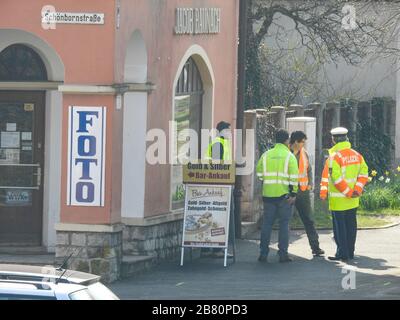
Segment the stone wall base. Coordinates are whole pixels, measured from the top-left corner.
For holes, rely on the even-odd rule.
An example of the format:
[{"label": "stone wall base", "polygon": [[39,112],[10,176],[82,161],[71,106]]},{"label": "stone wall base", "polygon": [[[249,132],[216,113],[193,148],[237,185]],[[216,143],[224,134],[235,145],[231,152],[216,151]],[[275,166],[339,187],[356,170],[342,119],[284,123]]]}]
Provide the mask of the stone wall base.
[{"label": "stone wall base", "polygon": [[179,220],[175,221],[160,224],[147,226],[135,226],[125,225],[123,231],[123,251],[124,255],[129,255],[152,256],[157,258],[157,260],[173,260],[179,257],[182,243],[182,230],[183,220]]},{"label": "stone wall base", "polygon": [[56,258],[57,262],[61,264],[65,258],[73,254],[68,263],[68,268],[79,271],[86,272],[98,275],[102,277],[102,282],[109,283],[119,279],[122,259],[122,231],[116,232],[92,232],[66,231],[57,231],[57,235]]},{"label": "stone wall base", "polygon": [[67,226],[57,231],[56,260],[60,265],[65,259],[72,254],[72,256],[68,263],[67,268],[74,270],[91,273],[101,276],[104,283],[109,283],[117,280],[121,278],[123,265],[123,254],[125,257],[125,269],[129,268],[129,274],[131,274],[132,268],[139,268],[141,264],[137,262],[128,260],[136,256],[142,259],[150,259],[152,265],[163,260],[175,260],[180,257],[182,240],[182,231],[183,219],[152,225],[141,226],[123,225],[116,231],[111,231],[106,228],[93,228],[86,231],[75,225],[69,231]]}]

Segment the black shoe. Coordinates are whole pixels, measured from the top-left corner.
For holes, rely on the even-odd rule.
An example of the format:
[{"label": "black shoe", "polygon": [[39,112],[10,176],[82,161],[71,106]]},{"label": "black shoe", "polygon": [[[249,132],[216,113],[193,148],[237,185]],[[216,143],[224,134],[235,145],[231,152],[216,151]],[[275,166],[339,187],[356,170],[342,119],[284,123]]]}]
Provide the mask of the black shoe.
[{"label": "black shoe", "polygon": [[341,258],[336,256],[329,256],[328,259],[332,261],[337,261],[341,260]]},{"label": "black shoe", "polygon": [[314,250],[312,250],[312,254],[315,256],[320,257],[318,256],[323,256],[325,253],[325,251],[319,248],[318,248]]},{"label": "black shoe", "polygon": [[329,256],[328,259],[332,261],[340,261],[345,262],[349,260],[347,258],[343,258],[335,256]]},{"label": "black shoe", "polygon": [[282,263],[292,262],[294,260],[288,256],[280,256],[279,258],[279,262]]},{"label": "black shoe", "polygon": [[267,256],[264,256],[260,255],[258,259],[258,261],[262,263],[266,263],[267,261]]}]

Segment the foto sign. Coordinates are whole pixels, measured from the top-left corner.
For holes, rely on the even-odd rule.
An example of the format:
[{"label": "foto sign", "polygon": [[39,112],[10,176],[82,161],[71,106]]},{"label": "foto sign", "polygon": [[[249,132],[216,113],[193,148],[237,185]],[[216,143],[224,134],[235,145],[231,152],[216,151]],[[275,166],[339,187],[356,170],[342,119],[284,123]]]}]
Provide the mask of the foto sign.
[{"label": "foto sign", "polygon": [[106,131],[106,107],[87,107],[69,106],[68,170],[67,197],[67,205],[74,206],[93,206],[104,207],[105,185],[105,153]]}]

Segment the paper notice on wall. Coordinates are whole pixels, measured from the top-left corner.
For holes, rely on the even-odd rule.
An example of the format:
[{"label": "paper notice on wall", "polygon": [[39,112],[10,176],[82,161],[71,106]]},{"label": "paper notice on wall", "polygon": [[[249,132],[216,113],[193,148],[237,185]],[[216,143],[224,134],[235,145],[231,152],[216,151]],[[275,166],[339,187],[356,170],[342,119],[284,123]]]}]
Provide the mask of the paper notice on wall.
[{"label": "paper notice on wall", "polygon": [[26,141],[31,141],[32,139],[32,132],[22,132],[21,135],[21,140]]},{"label": "paper notice on wall", "polygon": [[7,123],[6,126],[6,131],[8,131],[15,132],[17,127],[17,124],[15,123]]},{"label": "paper notice on wall", "polygon": [[20,150],[18,149],[0,149],[0,164],[19,164],[20,160]]},{"label": "paper notice on wall", "polygon": [[5,131],[1,132],[1,137],[0,144],[1,142],[0,148],[19,148],[20,146],[20,132],[3,132]]},{"label": "paper notice on wall", "polygon": [[32,204],[32,191],[28,190],[8,190],[6,191],[5,204],[8,206],[28,206]]},{"label": "paper notice on wall", "polygon": [[30,141],[22,141],[21,148],[22,151],[32,151],[32,142]]}]

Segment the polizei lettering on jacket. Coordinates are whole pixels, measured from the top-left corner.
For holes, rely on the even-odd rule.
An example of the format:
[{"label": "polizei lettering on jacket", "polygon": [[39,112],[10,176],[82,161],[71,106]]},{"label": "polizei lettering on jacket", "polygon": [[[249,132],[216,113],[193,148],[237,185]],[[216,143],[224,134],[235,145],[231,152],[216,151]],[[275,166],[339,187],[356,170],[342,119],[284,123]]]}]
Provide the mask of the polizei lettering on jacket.
[{"label": "polizei lettering on jacket", "polygon": [[69,108],[68,169],[67,205],[76,206],[104,206],[105,164],[106,117],[106,107],[82,107],[70,106]]}]

